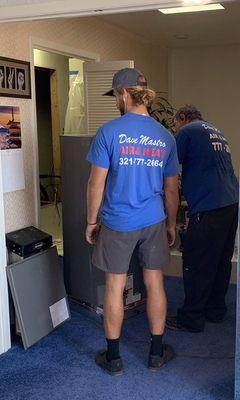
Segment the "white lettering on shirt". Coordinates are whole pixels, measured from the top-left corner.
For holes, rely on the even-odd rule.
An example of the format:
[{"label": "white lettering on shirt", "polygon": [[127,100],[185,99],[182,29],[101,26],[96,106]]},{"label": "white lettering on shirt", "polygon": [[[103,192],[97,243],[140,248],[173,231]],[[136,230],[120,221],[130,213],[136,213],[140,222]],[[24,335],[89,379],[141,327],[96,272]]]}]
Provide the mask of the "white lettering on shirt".
[{"label": "white lettering on shirt", "polygon": [[223,151],[223,144],[220,142],[212,142],[212,144],[214,148],[215,151]]},{"label": "white lettering on shirt", "polygon": [[119,142],[120,144],[127,143],[138,143],[138,138],[133,138],[129,137],[125,134],[121,134],[120,136],[119,134]]},{"label": "white lettering on shirt", "polygon": [[122,144],[139,144],[147,146],[154,146],[166,148],[166,143],[161,141],[162,140],[154,140],[149,137],[151,136],[141,135],[140,138],[135,138],[128,136],[125,134],[120,134],[119,137],[119,143]]}]

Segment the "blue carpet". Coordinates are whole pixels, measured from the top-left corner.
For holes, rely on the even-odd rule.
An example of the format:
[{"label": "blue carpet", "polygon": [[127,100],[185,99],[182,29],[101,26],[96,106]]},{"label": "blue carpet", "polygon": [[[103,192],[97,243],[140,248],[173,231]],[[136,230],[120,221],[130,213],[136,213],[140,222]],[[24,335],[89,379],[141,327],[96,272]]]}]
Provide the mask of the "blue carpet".
[{"label": "blue carpet", "polygon": [[[95,350],[105,346],[104,335],[101,327],[95,322],[75,312],[72,313],[72,319],[26,351],[24,351],[19,341],[15,343],[10,351],[0,357],[0,400],[7,400],[122,400],[210,400],[214,399],[223,400],[234,399],[234,356],[235,334],[235,309],[236,287],[230,286],[227,300],[229,311],[227,320],[222,325],[207,324],[204,332],[196,334],[177,332],[166,332],[165,341],[173,345],[177,355],[174,360],[157,373],[152,373],[146,368],[146,364],[149,347],[149,335],[146,316],[142,314],[131,318],[124,322],[121,346],[121,351],[125,365],[125,374],[120,377],[112,377],[106,374],[97,367],[93,361]],[[166,286],[169,302],[169,311],[172,315],[183,298],[182,284],[181,280],[176,278],[166,278]]]}]

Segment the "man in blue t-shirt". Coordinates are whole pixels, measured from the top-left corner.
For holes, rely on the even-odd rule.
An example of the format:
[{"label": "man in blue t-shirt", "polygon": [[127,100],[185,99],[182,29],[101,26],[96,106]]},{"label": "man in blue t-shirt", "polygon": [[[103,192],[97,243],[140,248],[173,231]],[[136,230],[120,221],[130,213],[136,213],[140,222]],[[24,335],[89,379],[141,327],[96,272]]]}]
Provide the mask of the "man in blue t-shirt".
[{"label": "man in blue t-shirt", "polygon": [[[122,361],[119,352],[119,340],[124,311],[123,304],[123,293],[132,252],[137,248],[139,260],[142,267],[144,280],[147,291],[147,308],[151,334],[151,344],[148,367],[152,370],[157,370],[174,356],[171,347],[162,343],[166,314],[166,301],[161,268],[169,263],[169,245],[173,244],[175,237],[175,226],[178,203],[178,179],[179,165],[175,140],[162,125],[149,116],[147,109],[151,106],[155,93],[147,87],[147,82],[142,73],[135,69],[125,68],[114,75],[111,90],[106,94],[115,96],[117,106],[122,116],[106,123],[101,126],[93,140],[87,158],[92,165],[87,194],[87,223],[86,238],[89,243],[95,244],[93,254],[93,265],[106,272],[106,283],[104,303],[104,326],[108,349],[98,351],[95,358],[97,364],[112,375],[123,374]],[[97,219],[100,210],[101,229]],[[163,188],[165,199],[165,208],[163,202]]]},{"label": "man in blue t-shirt", "polygon": [[200,112],[193,106],[185,106],[176,112],[175,121],[177,132],[176,139],[179,161],[182,165],[182,193],[187,200],[189,213],[189,223],[183,246],[183,275],[185,295],[184,305],[178,311],[177,317],[168,317],[166,325],[169,329],[178,330],[186,330],[194,332],[203,331],[206,320],[217,323],[222,322],[225,317],[227,309],[225,302],[225,297],[230,279],[233,253],[238,220],[238,195],[239,185],[233,169],[229,145],[226,139],[220,131],[211,124],[203,120]]}]

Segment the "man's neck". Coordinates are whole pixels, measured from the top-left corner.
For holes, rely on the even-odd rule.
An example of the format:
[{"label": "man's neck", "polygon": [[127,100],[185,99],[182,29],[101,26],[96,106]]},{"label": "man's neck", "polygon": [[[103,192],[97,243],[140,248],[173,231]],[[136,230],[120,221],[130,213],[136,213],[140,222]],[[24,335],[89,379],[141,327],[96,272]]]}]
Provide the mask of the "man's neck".
[{"label": "man's neck", "polygon": [[133,106],[127,107],[129,108],[125,111],[128,113],[128,112],[137,114],[144,115],[148,116],[149,114],[146,107],[143,105],[139,105],[141,106]]}]

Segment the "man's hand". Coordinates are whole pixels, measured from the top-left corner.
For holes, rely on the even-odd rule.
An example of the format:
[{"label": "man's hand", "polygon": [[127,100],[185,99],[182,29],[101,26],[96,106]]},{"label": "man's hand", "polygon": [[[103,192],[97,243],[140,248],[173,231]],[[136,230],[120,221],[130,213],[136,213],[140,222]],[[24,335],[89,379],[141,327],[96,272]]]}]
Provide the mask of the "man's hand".
[{"label": "man's hand", "polygon": [[88,243],[93,244],[96,242],[97,238],[100,228],[99,224],[90,225],[92,221],[98,221],[98,215],[103,196],[108,169],[103,168],[92,164],[90,176],[88,181],[87,192],[87,220],[90,224],[87,225],[86,232],[85,236]]},{"label": "man's hand", "polygon": [[99,224],[91,225],[88,224],[86,230],[85,236],[88,243],[91,244],[95,244],[97,240],[98,235],[100,230],[100,226]]},{"label": "man's hand", "polygon": [[175,227],[168,227],[167,225],[166,229],[167,227],[167,235],[169,246],[173,246],[175,242],[176,234]]}]

